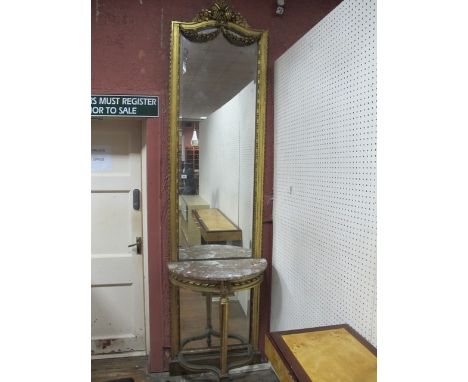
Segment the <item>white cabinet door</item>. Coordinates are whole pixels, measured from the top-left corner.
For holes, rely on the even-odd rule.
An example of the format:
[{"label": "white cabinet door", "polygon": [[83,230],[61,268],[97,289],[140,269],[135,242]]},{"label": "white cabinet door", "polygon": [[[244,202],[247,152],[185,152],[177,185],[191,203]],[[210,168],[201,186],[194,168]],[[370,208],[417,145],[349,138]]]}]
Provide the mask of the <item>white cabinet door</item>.
[{"label": "white cabinet door", "polygon": [[142,237],[142,205],[138,211],[133,208],[133,189],[141,190],[141,122],[130,119],[116,120],[92,120],[91,159],[91,194],[92,226],[91,239],[91,266],[92,278],[91,295],[92,355],[145,351],[144,297],[143,290],[143,256],[137,253],[137,248],[127,246],[136,242],[136,237]]}]

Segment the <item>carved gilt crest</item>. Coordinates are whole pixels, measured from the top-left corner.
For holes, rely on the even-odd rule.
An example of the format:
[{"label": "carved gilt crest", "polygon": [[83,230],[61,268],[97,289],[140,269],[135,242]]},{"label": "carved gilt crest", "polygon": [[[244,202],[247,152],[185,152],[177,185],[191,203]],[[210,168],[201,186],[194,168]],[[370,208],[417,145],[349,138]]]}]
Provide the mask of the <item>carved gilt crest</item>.
[{"label": "carved gilt crest", "polygon": [[239,25],[248,28],[249,26],[245,18],[241,16],[239,12],[236,11],[232,8],[223,0],[218,0],[220,1],[215,2],[210,9],[202,9],[199,14],[195,17],[194,22],[200,22],[214,20],[223,25],[229,22],[231,22]]}]

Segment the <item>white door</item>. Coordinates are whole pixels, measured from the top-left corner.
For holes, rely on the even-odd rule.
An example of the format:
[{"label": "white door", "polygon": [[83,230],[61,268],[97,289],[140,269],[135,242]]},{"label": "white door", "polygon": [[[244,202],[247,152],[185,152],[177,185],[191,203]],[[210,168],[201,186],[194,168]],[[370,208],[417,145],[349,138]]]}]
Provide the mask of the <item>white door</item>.
[{"label": "white door", "polygon": [[134,209],[134,190],[140,190],[141,201],[141,122],[130,119],[92,120],[91,159],[91,207],[92,211],[91,256],[92,278],[91,295],[92,355],[111,354],[145,351],[145,331],[143,281],[143,262],[142,255],[137,253],[137,246],[127,247],[136,242],[136,237],[142,237],[142,206],[138,209]]}]

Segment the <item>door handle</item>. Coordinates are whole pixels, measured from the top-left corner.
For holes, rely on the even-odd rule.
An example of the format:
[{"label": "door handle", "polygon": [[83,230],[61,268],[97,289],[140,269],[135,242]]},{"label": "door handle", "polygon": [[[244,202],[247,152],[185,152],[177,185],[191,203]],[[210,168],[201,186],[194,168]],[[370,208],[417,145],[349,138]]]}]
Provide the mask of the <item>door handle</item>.
[{"label": "door handle", "polygon": [[127,246],[130,247],[136,246],[137,252],[137,254],[141,254],[142,238],[143,237],[136,237],[136,243],[134,243]]}]

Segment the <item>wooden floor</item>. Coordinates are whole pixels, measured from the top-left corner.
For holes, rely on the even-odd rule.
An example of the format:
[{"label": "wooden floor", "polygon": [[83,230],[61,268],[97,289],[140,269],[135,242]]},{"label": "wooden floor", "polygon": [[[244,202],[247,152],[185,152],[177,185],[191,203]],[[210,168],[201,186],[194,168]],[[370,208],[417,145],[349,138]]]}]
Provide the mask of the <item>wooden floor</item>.
[{"label": "wooden floor", "polygon": [[[135,382],[169,382],[190,381],[205,382],[218,381],[217,377],[210,373],[177,377],[171,377],[166,373],[147,374],[147,357],[129,357],[125,358],[119,358],[92,360],[91,365],[91,382],[106,382],[126,378],[133,378]],[[201,293],[197,293],[184,289],[180,289],[180,321],[182,338],[198,335],[204,332],[206,324],[206,299]],[[249,339],[249,322],[239,302],[234,299],[229,303],[229,334],[234,333]],[[240,372],[235,372],[232,377],[232,381],[245,382],[279,382],[272,369]],[[214,297],[212,305],[212,323],[215,330],[219,328],[218,303]],[[207,348],[207,340],[191,341],[184,349],[197,348]],[[219,340],[213,336],[212,346],[219,346]],[[229,343],[235,344],[240,343],[234,339],[230,339]]]},{"label": "wooden floor", "polygon": [[[194,375],[171,377],[166,373],[157,373],[147,374],[147,357],[129,357],[127,358],[119,358],[96,360],[92,360],[91,365],[91,382],[112,382],[110,381],[126,378],[133,378],[135,382],[182,382],[186,381],[201,382],[214,382],[219,380],[214,374],[208,373]],[[231,380],[239,382],[279,382],[271,368],[270,369],[255,370],[236,372],[232,374]]]},{"label": "wooden floor", "polygon": [[130,377],[134,379],[135,382],[149,382],[155,381],[147,374],[147,356],[139,357],[117,358],[94,360],[91,361],[91,382],[105,382],[121,378],[126,378]]},{"label": "wooden floor", "polygon": [[[167,373],[147,374],[147,357],[130,357],[126,358],[119,358],[91,360],[92,382],[106,382],[126,378],[133,378],[135,382],[177,382],[182,381],[213,382],[218,380],[214,374],[203,374],[179,377],[170,377]],[[199,293],[195,293],[181,288],[181,333],[183,337],[193,336],[203,333],[206,323],[206,308],[205,297]],[[233,300],[229,306],[229,333],[239,334],[248,339],[249,323],[238,301]],[[258,370],[233,374],[232,380],[242,382],[278,382],[272,370]],[[215,299],[212,304],[212,322],[215,329],[219,328],[218,303]],[[192,341],[186,348],[203,348],[207,347],[206,340]],[[214,336],[212,346],[218,346],[219,340]],[[239,343],[235,340],[229,341],[234,344]]]}]

